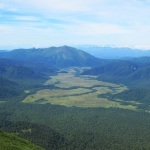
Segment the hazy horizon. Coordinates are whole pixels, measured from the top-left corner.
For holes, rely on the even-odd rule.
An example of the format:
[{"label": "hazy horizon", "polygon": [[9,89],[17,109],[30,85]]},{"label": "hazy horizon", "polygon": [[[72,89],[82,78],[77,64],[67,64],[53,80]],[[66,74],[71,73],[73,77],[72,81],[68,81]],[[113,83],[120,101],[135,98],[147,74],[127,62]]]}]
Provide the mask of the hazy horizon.
[{"label": "hazy horizon", "polygon": [[95,49],[102,48],[107,48],[119,50],[120,49],[124,51],[128,50],[126,49],[133,51],[131,50],[135,51],[133,50],[140,51],[144,51],[142,52],[150,51],[150,47],[149,50],[147,47],[147,49],[135,47],[121,47],[121,46],[119,47],[111,45],[97,45],[83,44],[83,45],[81,44],[79,45],[54,45],[39,47],[34,46],[30,47],[29,46],[25,47],[27,46],[23,47],[8,47],[10,46],[2,48],[1,47],[0,51],[10,51],[18,49],[33,49],[33,48],[37,49],[41,49],[55,47],[61,47],[66,46],[75,48],[80,50],[87,51],[88,51],[88,50],[92,52],[93,51],[98,51]]}]

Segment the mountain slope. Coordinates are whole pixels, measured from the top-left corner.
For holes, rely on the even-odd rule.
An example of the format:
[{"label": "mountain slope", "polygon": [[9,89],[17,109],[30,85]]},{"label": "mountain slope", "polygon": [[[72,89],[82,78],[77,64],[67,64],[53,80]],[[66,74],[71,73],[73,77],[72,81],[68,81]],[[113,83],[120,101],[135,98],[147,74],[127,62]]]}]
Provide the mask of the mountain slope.
[{"label": "mountain slope", "polygon": [[21,64],[20,62],[12,60],[4,59],[0,59],[0,76],[2,76],[6,78],[8,77],[9,78],[25,79],[40,78],[41,76],[41,75],[37,73],[33,70],[32,69]]},{"label": "mountain slope", "polygon": [[108,93],[104,94],[102,97],[108,98],[111,100],[120,99],[125,101],[136,101],[141,103],[142,107],[140,106],[142,109],[146,109],[149,110],[149,106],[148,105],[146,106],[143,104],[150,104],[150,96],[149,92],[150,90],[149,86],[150,82],[150,64],[144,65],[138,62],[137,63],[133,61],[127,61],[119,60],[110,63],[101,67],[95,68],[88,70],[85,71],[81,74],[86,75],[94,75],[98,76],[98,79],[102,81],[104,81],[116,83],[121,84],[125,84],[129,89],[120,93],[116,94],[112,94]]},{"label": "mountain slope", "polygon": [[121,61],[117,60],[119,61],[113,61],[113,62],[103,66],[89,70],[83,73],[84,74],[88,73],[86,74],[96,75],[100,75],[105,74],[113,76],[125,76],[129,75],[134,72],[138,69],[138,66],[135,64],[131,62],[127,61]]},{"label": "mountain slope", "polygon": [[145,55],[144,57],[132,58],[127,58],[125,59],[136,63],[140,65],[150,65],[150,57]]},{"label": "mountain slope", "polygon": [[8,80],[2,77],[0,77],[0,100],[5,100],[11,97],[11,98],[14,97],[18,96],[22,91],[22,90],[19,85],[15,82]]},{"label": "mountain slope", "polygon": [[[108,64],[104,65],[100,67],[99,67],[84,71],[82,74],[85,75],[98,75],[100,80],[104,80],[110,82],[114,82],[121,83],[129,85],[131,85],[133,84],[133,86],[138,84],[143,86],[147,85],[150,81],[150,66],[148,65],[142,65],[133,61],[115,60]],[[134,84],[132,83],[134,82]]]},{"label": "mountain slope", "polygon": [[11,134],[10,134],[0,131],[0,149],[3,150],[43,150],[43,149],[33,144],[32,144],[28,141],[18,137]]},{"label": "mountain slope", "polygon": [[36,64],[43,66],[48,66],[51,68],[58,68],[76,66],[96,66],[100,64],[101,62],[101,60],[87,53],[77,49],[71,47],[65,46],[61,46],[63,47],[54,47],[39,49],[41,48],[37,49],[33,48],[34,49],[20,49],[7,52],[7,56],[6,54],[0,56],[2,58],[6,58],[24,61],[29,63]]},{"label": "mountain slope", "polygon": [[0,58],[0,101],[7,101],[12,99],[16,100],[18,96],[27,94],[24,91],[28,89],[32,90],[40,85],[40,86],[48,79],[51,72],[52,72],[51,70],[44,67],[35,66],[31,64],[32,65],[27,65],[21,61],[12,60],[3,58]]}]

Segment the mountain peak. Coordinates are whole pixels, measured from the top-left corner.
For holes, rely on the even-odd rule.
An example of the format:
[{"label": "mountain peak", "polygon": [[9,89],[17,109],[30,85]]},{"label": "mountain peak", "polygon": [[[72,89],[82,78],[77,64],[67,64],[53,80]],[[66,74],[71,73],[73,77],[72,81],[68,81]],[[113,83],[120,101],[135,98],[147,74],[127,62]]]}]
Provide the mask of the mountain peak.
[{"label": "mountain peak", "polygon": [[81,50],[71,47],[64,45],[65,46],[57,47],[42,48],[34,49],[36,48],[28,49],[19,49],[8,52],[6,56],[5,54],[5,57],[0,56],[2,58],[6,58],[18,60],[24,61],[30,63],[35,63],[48,66],[52,68],[57,68],[68,67],[77,66],[75,67],[82,66],[97,66],[101,61],[101,60]]}]

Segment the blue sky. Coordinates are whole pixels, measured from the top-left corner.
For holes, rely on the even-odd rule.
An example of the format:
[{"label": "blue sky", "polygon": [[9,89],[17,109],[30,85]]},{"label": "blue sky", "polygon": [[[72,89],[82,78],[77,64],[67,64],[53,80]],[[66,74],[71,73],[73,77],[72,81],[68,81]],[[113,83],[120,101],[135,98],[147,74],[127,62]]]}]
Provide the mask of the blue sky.
[{"label": "blue sky", "polygon": [[150,49],[150,0],[84,0],[40,0],[0,0],[0,49],[6,49],[36,47],[45,47],[67,45],[72,45],[70,46],[87,44],[94,45],[99,45],[101,46],[110,45],[118,47],[130,47],[146,49]]}]

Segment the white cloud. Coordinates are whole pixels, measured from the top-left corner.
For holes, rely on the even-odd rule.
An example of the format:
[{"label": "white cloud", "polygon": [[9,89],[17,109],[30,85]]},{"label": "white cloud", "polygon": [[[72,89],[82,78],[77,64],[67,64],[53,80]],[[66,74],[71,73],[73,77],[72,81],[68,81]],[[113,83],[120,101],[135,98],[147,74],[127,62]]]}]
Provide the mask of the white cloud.
[{"label": "white cloud", "polygon": [[96,2],[97,3],[99,3],[102,1],[98,0],[84,0],[86,1],[76,0],[73,1],[69,0],[28,0],[24,1],[18,0],[13,0],[14,2],[19,4],[19,6],[25,6],[29,8],[29,7],[35,9],[35,10],[37,9],[41,9],[42,11],[55,12],[80,12],[89,11],[90,8],[93,7],[93,3],[95,7]]},{"label": "white cloud", "polygon": [[15,8],[14,4],[10,4],[7,2],[3,0],[1,0],[0,3],[0,10],[10,11],[15,12],[16,10],[16,6]]},{"label": "white cloud", "polygon": [[0,3],[0,10],[4,8],[4,4],[2,3]]},{"label": "white cloud", "polygon": [[[0,10],[5,9],[5,11],[16,11],[18,14],[12,16],[7,18],[11,19],[7,21],[4,17],[5,23],[3,23],[3,19],[0,20],[0,24],[5,24],[2,26],[0,26],[1,35],[0,36],[0,44],[4,43],[9,44],[9,42],[20,43],[24,45],[30,45],[38,43],[39,45],[45,43],[47,46],[49,42],[50,43],[58,44],[62,43],[62,45],[69,43],[84,43],[99,44],[126,45],[144,45],[148,46],[150,37],[149,35],[150,31],[150,9],[149,0],[128,0],[124,1],[116,0],[72,0],[25,0],[27,1],[19,0],[1,0],[0,5]],[[2,14],[0,17],[3,18]],[[8,16],[10,12],[6,15]]]},{"label": "white cloud", "polygon": [[15,16],[15,19],[22,21],[38,21],[39,19],[39,18],[31,16]]},{"label": "white cloud", "polygon": [[97,23],[96,23],[81,22],[74,25],[64,25],[65,29],[65,31],[68,31],[68,33],[71,33],[75,35],[82,35],[87,36],[91,37],[89,36],[94,36],[104,34],[109,34],[107,35],[114,34],[125,34],[129,33],[129,31],[121,26],[113,24]]}]

